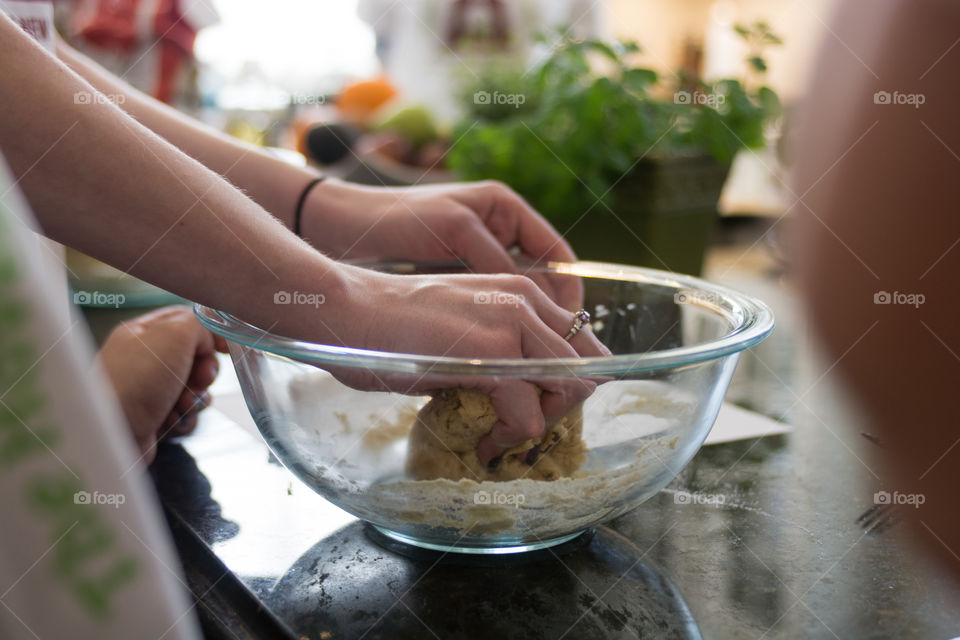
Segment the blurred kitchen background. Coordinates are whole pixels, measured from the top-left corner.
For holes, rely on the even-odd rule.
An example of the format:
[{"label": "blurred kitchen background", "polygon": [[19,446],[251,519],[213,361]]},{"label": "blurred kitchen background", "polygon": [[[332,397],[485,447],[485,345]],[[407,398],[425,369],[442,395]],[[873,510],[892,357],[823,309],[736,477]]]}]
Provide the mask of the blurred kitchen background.
[{"label": "blurred kitchen background", "polygon": [[[752,376],[752,384],[732,385],[729,398],[779,419],[788,419],[795,402],[788,388],[797,374],[793,355],[806,339],[793,329],[793,300],[782,285],[786,264],[781,221],[793,200],[786,185],[783,136],[821,39],[829,36],[829,0],[343,0],[64,0],[57,5],[57,22],[70,43],[140,89],[217,128],[299,164],[308,163],[329,174],[374,185],[426,184],[461,179],[497,178],[513,186],[563,232],[581,258],[640,265],[701,275],[743,289],[769,302],[778,314],[778,332],[763,347],[762,359],[743,358],[738,377]],[[170,301],[168,295],[74,252],[69,256],[74,290],[123,291],[129,312]]]},{"label": "blurred kitchen background", "polygon": [[[490,80],[490,67],[531,70],[549,54],[559,28],[579,39],[625,39],[639,43],[641,51],[628,57],[630,65],[654,70],[661,75],[662,93],[681,85],[676,74],[709,82],[724,78],[745,79],[754,71],[746,60],[752,47],[734,28],[762,24],[783,43],[763,47],[763,84],[774,90],[787,108],[801,89],[818,40],[828,34],[829,0],[798,3],[779,0],[282,0],[267,3],[250,0],[69,0],[58,3],[58,23],[74,45],[140,88],[213,125],[250,142],[301,153],[313,162],[338,158],[338,143],[354,147],[345,160],[368,159],[385,182],[427,182],[463,175],[471,179],[478,170],[459,157],[453,172],[444,154],[465,123],[477,118],[469,89]],[[777,176],[768,175],[779,170],[774,144],[762,151],[739,153],[720,204],[720,213],[778,215],[785,206]],[[346,129],[308,135],[315,123],[353,125]],[[555,145],[548,132],[538,131],[546,146]],[[373,133],[376,140],[356,140],[360,132]],[[352,168],[342,163],[332,169],[349,175]],[[782,121],[765,134],[778,136]],[[538,44],[535,39],[546,33],[549,42]],[[535,100],[528,95],[520,112]],[[505,80],[502,94],[513,87]]]}]

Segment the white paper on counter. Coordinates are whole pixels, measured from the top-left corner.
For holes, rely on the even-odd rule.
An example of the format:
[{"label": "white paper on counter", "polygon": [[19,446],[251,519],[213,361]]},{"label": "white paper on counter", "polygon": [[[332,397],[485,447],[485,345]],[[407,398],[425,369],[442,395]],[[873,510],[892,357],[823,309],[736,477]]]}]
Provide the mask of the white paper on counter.
[{"label": "white paper on counter", "polygon": [[765,436],[788,433],[793,430],[792,426],[771,419],[761,414],[741,408],[730,403],[724,402],[715,423],[704,444],[708,445]]}]

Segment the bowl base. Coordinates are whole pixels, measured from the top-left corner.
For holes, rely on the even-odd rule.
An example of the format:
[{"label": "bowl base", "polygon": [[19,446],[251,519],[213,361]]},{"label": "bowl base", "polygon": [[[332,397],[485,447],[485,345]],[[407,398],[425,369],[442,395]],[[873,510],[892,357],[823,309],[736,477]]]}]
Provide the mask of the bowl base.
[{"label": "bowl base", "polygon": [[369,524],[369,530],[374,534],[372,537],[374,541],[390,550],[402,553],[421,549],[442,554],[462,554],[470,556],[498,556],[528,553],[560,546],[578,548],[593,539],[594,529],[581,530],[564,536],[520,544],[506,544],[498,546],[445,545],[426,541],[390,530],[380,526]]}]

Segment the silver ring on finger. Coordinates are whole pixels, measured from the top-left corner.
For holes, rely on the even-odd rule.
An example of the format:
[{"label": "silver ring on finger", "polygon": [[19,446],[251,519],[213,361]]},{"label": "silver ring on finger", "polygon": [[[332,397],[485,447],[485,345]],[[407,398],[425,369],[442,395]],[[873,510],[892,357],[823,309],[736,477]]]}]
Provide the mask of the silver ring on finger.
[{"label": "silver ring on finger", "polygon": [[588,326],[591,318],[590,314],[584,309],[580,309],[574,313],[573,323],[572,327],[564,339],[568,342],[581,331],[584,326]]}]

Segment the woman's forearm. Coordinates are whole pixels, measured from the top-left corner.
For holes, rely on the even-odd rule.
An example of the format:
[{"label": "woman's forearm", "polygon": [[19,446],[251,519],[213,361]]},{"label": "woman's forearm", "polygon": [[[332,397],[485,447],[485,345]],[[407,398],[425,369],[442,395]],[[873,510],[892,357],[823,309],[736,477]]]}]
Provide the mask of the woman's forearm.
[{"label": "woman's forearm", "polygon": [[70,47],[58,38],[57,55],[61,61],[107,96],[122,96],[121,108],[147,127],[193,158],[239,187],[255,201],[275,216],[287,227],[291,227],[297,200],[304,187],[317,174],[309,169],[293,166],[252,145],[244,143],[188,117],[135,89]]},{"label": "woman's forearm", "polygon": [[[46,235],[185,297],[236,313],[255,323],[269,327],[283,317],[272,304],[275,292],[299,287],[301,291],[323,293],[328,300],[338,300],[343,293],[343,269],[288,232],[255,203],[223,179],[171,145],[112,104],[99,100],[76,105],[74,95],[93,88],[38,46],[5,16],[0,15],[0,56],[5,70],[0,76],[0,147],[28,198]],[[321,336],[319,324],[315,337],[337,342],[337,336]]]}]

